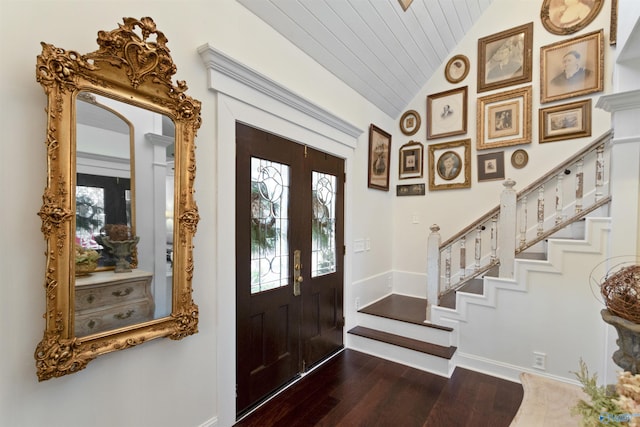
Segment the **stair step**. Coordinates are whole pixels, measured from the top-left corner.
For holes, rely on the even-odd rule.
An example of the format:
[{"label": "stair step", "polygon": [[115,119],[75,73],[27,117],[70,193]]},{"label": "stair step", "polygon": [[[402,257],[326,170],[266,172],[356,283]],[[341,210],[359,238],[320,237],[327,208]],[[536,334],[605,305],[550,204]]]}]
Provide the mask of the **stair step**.
[{"label": "stair step", "polygon": [[547,256],[546,253],[538,252],[528,252],[524,251],[526,252],[521,252],[516,255],[517,260],[518,259],[540,260],[547,260]]},{"label": "stair step", "polygon": [[458,290],[449,292],[441,296],[439,302],[438,306],[454,309],[456,308],[456,292],[462,292],[481,295],[484,291],[484,280],[481,278],[477,278],[470,281],[464,285]]},{"label": "stair step", "polygon": [[357,326],[348,331],[348,333],[359,336],[393,345],[404,348],[450,360],[458,348],[454,346],[442,346],[397,335],[360,326]]},{"label": "stair step", "polygon": [[446,331],[452,331],[453,329],[449,327],[427,323],[425,323],[426,315],[427,299],[395,294],[390,295],[359,310],[358,312],[380,317],[391,319]]}]

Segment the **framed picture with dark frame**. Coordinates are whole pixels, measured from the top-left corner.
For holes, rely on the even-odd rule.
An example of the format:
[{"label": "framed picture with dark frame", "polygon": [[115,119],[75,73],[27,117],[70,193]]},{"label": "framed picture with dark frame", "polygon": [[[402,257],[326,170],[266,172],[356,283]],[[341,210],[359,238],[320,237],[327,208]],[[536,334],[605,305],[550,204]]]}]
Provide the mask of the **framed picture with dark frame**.
[{"label": "framed picture with dark frame", "polygon": [[530,86],[478,98],[477,115],[477,150],[531,143],[531,122],[532,88]]},{"label": "framed picture with dark frame", "polygon": [[467,97],[468,89],[465,85],[464,87],[454,89],[430,95],[427,96],[427,139],[433,139],[448,136],[463,134],[467,133]]},{"label": "framed picture with dark frame", "polygon": [[396,186],[396,196],[400,197],[403,196],[425,196],[425,183],[420,184],[405,184]]},{"label": "framed picture with dark frame", "polygon": [[399,152],[399,179],[421,178],[423,175],[423,144],[416,141],[410,141],[410,142],[400,147]]},{"label": "framed picture with dark frame", "polygon": [[478,182],[505,179],[504,151],[500,151],[498,152],[478,154],[477,157]]},{"label": "framed picture with dark frame", "polygon": [[532,54],[533,22],[478,39],[478,78],[477,91],[482,92],[532,81]]},{"label": "framed picture with dark frame", "polygon": [[428,146],[429,179],[429,190],[437,190],[467,188],[471,186],[470,176],[471,170],[471,139],[460,140],[437,144],[432,144]]},{"label": "framed picture with dark frame", "polygon": [[373,124],[371,124],[369,131],[369,145],[368,168],[368,187],[371,188],[385,191],[389,191],[389,178],[390,174],[389,169],[390,165],[391,143],[391,135]]},{"label": "framed picture with dark frame", "polygon": [[540,143],[571,139],[591,136],[591,108],[592,102],[591,99],[539,109],[539,131]]},{"label": "framed picture with dark frame", "polygon": [[541,47],[540,68],[541,66],[540,102],[544,103],[602,91],[603,87],[604,51],[603,30],[599,30],[572,39],[564,40],[545,46]]},{"label": "framed picture with dark frame", "polygon": [[560,35],[567,35],[572,34],[584,28],[596,18],[603,6],[605,0],[581,0],[570,2],[563,0],[544,0],[541,9],[541,20],[543,25],[550,33]]}]

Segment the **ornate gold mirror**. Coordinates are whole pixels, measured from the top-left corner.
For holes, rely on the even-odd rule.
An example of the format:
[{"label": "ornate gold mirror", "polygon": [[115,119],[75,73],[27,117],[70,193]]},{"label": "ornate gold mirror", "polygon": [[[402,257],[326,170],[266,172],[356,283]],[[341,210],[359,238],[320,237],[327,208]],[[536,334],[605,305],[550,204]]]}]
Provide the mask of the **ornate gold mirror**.
[{"label": "ornate gold mirror", "polygon": [[197,332],[198,308],[192,298],[191,282],[193,270],[192,241],[200,217],[192,194],[195,175],[195,135],[201,123],[200,102],[186,95],[185,81],[171,82],[176,69],[166,45],[167,40],[150,17],[138,19],[126,17],[116,30],[98,32],[98,51],[83,55],[42,42],[42,52],[37,59],[36,77],[47,95],[47,134],[48,176],[41,210],[42,230],[47,243],[45,282],[46,308],[44,337],[35,350],[37,374],[40,381],[79,371],[98,355],[137,345],[155,338],[166,337],[177,340]]}]

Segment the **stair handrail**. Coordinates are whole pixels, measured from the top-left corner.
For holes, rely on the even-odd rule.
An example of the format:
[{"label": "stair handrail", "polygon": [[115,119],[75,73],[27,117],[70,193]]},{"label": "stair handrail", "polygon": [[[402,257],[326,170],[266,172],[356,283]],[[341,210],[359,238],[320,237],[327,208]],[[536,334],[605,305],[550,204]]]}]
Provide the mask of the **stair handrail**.
[{"label": "stair handrail", "polygon": [[[499,236],[503,239],[511,239],[506,246],[512,246],[510,242],[516,242],[513,253],[497,257],[498,228],[504,228],[496,225],[502,216],[501,209],[505,209],[504,202],[493,208],[473,222],[465,227],[442,243],[439,232],[440,228],[435,224],[431,226],[428,247],[427,296],[429,305],[444,294],[458,289],[472,279],[482,275],[494,265],[506,265],[505,260],[512,265],[515,255],[527,249],[572,223],[578,221],[597,209],[611,202],[611,196],[602,194],[604,183],[604,150],[613,137],[613,130],[608,130],[595,140],[555,167],[517,193],[511,204],[509,216],[516,216],[518,204],[524,207],[525,218],[514,219],[511,229],[519,221],[515,229],[508,232],[511,236]],[[544,193],[544,185],[555,179],[561,181],[561,175],[570,168],[583,161],[586,156],[594,151],[597,153],[596,168],[595,201],[591,206],[584,208],[576,202],[575,213],[565,219],[557,218],[554,226],[547,230],[541,230],[539,225],[534,237],[527,241],[526,216],[527,196],[542,188]],[[466,237],[475,231],[484,230],[491,221],[491,253],[488,260],[484,257],[484,265],[479,261],[477,237],[476,244],[475,264],[473,270],[468,275],[466,271]],[[459,282],[450,284],[451,261],[450,256],[452,246],[462,241],[460,253],[461,275]],[[576,189],[576,199],[583,197],[583,177],[580,164],[576,177],[578,181]],[[538,220],[544,222],[544,200],[538,202],[538,217],[541,211],[543,218]],[[505,180],[505,191],[512,191],[515,181]],[[445,275],[441,275],[443,254],[445,253]],[[559,203],[557,194],[555,204]],[[561,205],[557,210],[565,209]],[[505,277],[501,271],[500,277]],[[450,258],[446,258],[448,252]]]}]

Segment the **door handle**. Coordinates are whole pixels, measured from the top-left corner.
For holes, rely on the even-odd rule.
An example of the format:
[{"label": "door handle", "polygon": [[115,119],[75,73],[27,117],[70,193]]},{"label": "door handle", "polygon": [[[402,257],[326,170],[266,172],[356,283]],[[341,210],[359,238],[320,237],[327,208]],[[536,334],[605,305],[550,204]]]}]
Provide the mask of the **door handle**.
[{"label": "door handle", "polygon": [[301,283],[303,282],[303,278],[301,274],[302,267],[301,260],[301,250],[294,250],[294,272],[293,295],[298,297],[301,293]]}]

